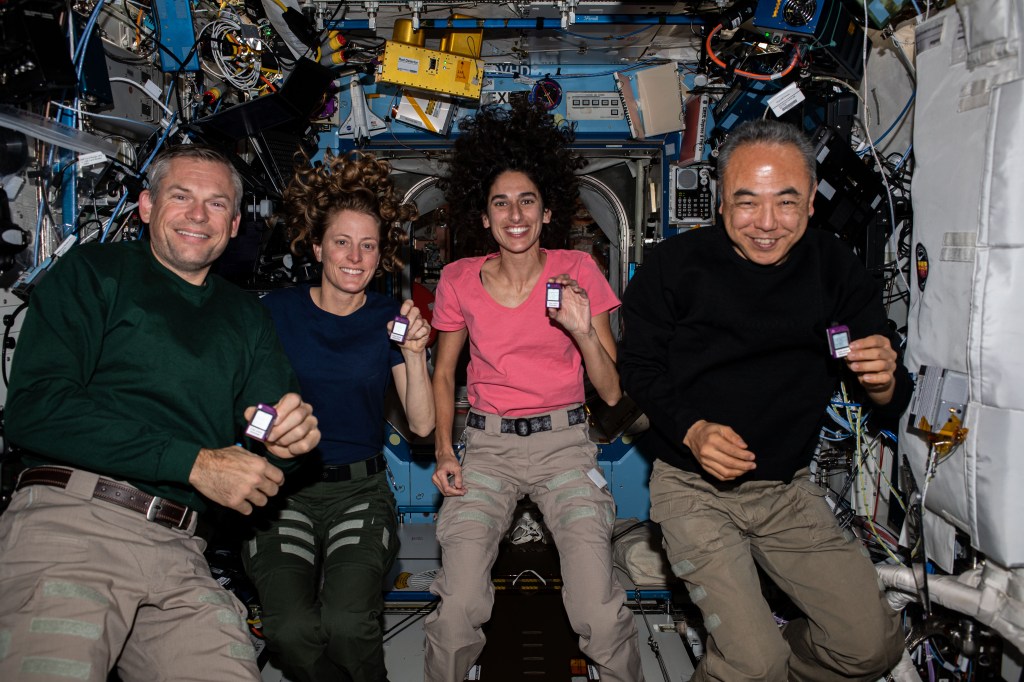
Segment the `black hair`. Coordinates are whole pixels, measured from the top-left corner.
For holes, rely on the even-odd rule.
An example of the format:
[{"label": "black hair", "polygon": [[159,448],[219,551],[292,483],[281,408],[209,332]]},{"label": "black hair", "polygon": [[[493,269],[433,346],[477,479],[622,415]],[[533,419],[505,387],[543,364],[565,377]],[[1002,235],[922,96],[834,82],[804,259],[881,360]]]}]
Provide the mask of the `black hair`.
[{"label": "black hair", "polygon": [[784,145],[793,146],[801,155],[812,186],[816,181],[816,160],[814,148],[804,133],[794,125],[776,120],[768,119],[764,120],[752,120],[743,123],[730,133],[719,151],[717,163],[718,184],[722,188],[724,175],[732,156],[739,147],[753,144]]},{"label": "black hair", "polygon": [[553,249],[567,248],[570,226],[579,194],[579,185],[575,171],[586,165],[586,160],[570,150],[576,136],[573,126],[565,122],[559,123],[539,105],[518,99],[509,109],[495,104],[484,106],[474,115],[461,119],[459,123],[461,134],[455,141],[446,176],[438,183],[448,201],[457,257],[486,254],[498,249],[490,231],[483,228],[481,217],[486,211],[489,191],[497,177],[508,170],[522,172],[539,188],[544,208],[551,210],[551,220],[541,230],[541,247]]}]

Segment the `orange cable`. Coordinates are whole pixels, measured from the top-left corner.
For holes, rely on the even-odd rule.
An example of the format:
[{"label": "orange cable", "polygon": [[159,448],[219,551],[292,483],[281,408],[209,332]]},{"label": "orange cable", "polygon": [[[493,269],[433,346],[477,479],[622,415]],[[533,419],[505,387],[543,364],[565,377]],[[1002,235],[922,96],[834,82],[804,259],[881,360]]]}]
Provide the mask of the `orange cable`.
[{"label": "orange cable", "polygon": [[[767,81],[771,81],[779,79],[790,73],[799,61],[799,50],[794,45],[794,50],[793,57],[787,67],[781,73],[769,75],[755,73],[738,69],[733,72],[736,74],[754,80]],[[711,40],[724,26],[720,24],[709,33],[705,45],[709,57],[716,65],[728,71],[729,67],[715,54],[711,46]]]}]

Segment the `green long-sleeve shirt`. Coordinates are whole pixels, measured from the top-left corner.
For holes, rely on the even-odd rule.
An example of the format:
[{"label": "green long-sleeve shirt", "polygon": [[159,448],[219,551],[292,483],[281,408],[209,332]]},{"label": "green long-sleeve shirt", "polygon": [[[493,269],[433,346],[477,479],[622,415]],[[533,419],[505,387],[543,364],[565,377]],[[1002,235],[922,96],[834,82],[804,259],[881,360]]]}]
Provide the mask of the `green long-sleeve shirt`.
[{"label": "green long-sleeve shirt", "polygon": [[[187,481],[200,449],[227,447],[238,441],[245,425],[243,409],[258,402],[275,403],[285,392],[297,390],[297,383],[277,338],[271,318],[255,297],[212,274],[203,286],[190,285],[156,261],[147,242],[79,246],[63,256],[34,290],[12,364],[6,414],[6,430],[10,441],[27,450],[26,464],[65,464],[130,482],[145,491],[203,510],[205,502]],[[283,460],[267,455],[277,465],[287,469],[299,460]]]}]

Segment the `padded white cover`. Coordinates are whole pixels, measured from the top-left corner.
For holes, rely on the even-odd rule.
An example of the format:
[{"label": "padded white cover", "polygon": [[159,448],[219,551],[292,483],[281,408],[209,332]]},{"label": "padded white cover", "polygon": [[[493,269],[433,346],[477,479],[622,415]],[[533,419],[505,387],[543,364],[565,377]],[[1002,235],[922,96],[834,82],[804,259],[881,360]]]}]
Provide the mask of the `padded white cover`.
[{"label": "padded white cover", "polygon": [[[914,271],[906,363],[913,373],[923,365],[967,373],[971,390],[964,423],[969,432],[966,442],[939,467],[927,490],[926,511],[968,532],[972,545],[1002,566],[1024,566],[1024,458],[1019,451],[1024,445],[1024,86],[1019,77],[1020,0],[973,0],[961,8],[969,21],[983,16],[987,24],[962,30],[956,6],[917,27],[918,90],[914,124],[915,173],[913,177],[914,245],[923,244],[930,260],[926,289],[920,293]],[[951,572],[950,533],[933,517],[926,526],[929,557]],[[923,485],[928,445],[904,427],[899,448],[908,458],[919,486]],[[963,36],[973,36],[979,52],[972,55]]]}]

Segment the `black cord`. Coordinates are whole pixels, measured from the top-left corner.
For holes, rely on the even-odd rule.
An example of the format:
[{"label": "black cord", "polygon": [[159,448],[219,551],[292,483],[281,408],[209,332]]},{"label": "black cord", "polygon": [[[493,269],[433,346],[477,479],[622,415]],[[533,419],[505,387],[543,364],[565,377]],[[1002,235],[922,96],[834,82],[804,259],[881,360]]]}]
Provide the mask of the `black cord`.
[{"label": "black cord", "polygon": [[420,619],[428,615],[436,609],[440,603],[440,599],[420,608],[395,625],[383,632],[383,642],[385,643],[399,634]]},{"label": "black cord", "polygon": [[[131,13],[128,9],[127,0],[122,0],[122,5],[129,21],[125,23],[133,27],[140,33],[145,33],[158,49],[161,50],[178,64],[179,68],[174,72],[172,82],[170,87],[174,93],[179,112],[183,112],[183,103],[180,97],[180,89],[176,88],[178,78],[184,70],[202,39],[197,39],[183,61],[159,40],[156,33],[139,23],[130,23]],[[118,15],[107,7],[108,13],[118,19]],[[140,12],[147,9],[139,7]],[[151,6],[148,11],[152,12]]]},{"label": "black cord", "polygon": [[2,349],[0,349],[0,369],[5,387],[9,387],[9,381],[7,369],[7,353],[10,336],[13,326],[17,317],[28,305],[28,300],[20,304],[9,316],[5,316],[4,332],[2,342]]},{"label": "black cord", "polygon": [[341,9],[341,8],[347,4],[340,2],[336,4],[334,11],[328,19],[324,22],[323,27],[316,35],[312,45],[307,47],[306,51],[301,55],[300,59],[308,54],[312,50],[314,50],[320,46],[326,33],[328,24],[334,21]]},{"label": "black cord", "polygon": [[[187,63],[187,58],[184,62],[177,57],[171,50],[160,41],[155,32],[140,24],[138,25],[132,24],[133,27],[138,28],[141,33],[144,33],[153,41],[157,48],[165,53],[182,67]],[[116,14],[111,13],[115,18]],[[124,2],[125,6],[127,6],[127,2]],[[130,18],[130,13],[126,13]]]}]

